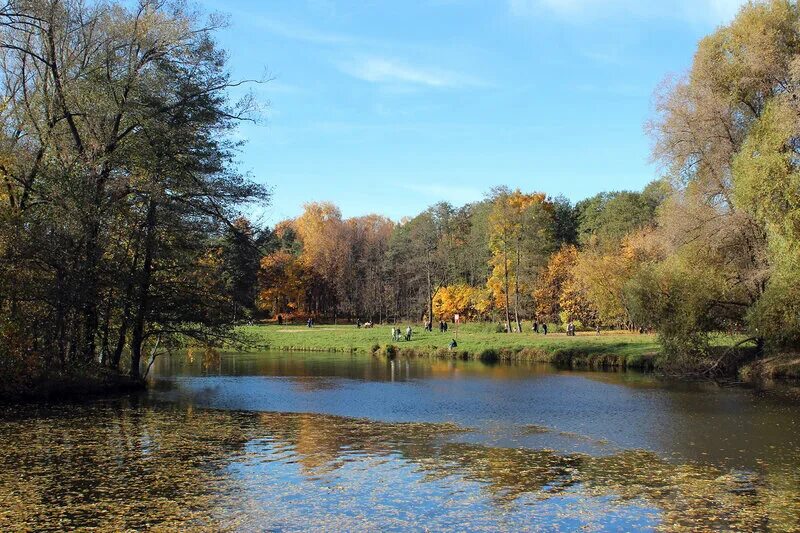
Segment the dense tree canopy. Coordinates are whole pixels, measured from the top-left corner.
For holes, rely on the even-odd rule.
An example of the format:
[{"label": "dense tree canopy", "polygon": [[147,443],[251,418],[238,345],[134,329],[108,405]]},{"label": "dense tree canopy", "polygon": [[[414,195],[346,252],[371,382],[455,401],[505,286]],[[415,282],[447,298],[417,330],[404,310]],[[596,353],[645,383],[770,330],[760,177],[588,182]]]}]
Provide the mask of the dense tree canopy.
[{"label": "dense tree canopy", "polygon": [[3,191],[0,201],[0,279],[0,355],[4,365],[27,364],[45,369],[87,364],[98,360],[117,369],[124,351],[130,354],[130,374],[138,377],[144,345],[164,345],[190,336],[207,342],[225,335],[236,300],[242,300],[243,279],[225,282],[225,265],[233,256],[223,253],[225,239],[235,233],[239,252],[253,234],[235,223],[238,205],[267,199],[266,190],[237,174],[232,167],[232,147],[224,133],[252,111],[248,99],[237,104],[229,102],[225,90],[233,84],[225,68],[225,56],[212,39],[218,20],[205,21],[181,2],[144,1],[133,3],[34,0],[5,2],[0,8],[0,88],[4,105],[0,113],[0,176]]}]

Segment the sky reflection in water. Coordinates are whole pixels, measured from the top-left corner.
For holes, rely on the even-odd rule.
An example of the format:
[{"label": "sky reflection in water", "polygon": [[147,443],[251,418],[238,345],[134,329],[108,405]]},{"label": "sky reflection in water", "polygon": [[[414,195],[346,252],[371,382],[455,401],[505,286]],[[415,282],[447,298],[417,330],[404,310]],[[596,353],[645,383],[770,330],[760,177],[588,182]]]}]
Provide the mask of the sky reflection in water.
[{"label": "sky reflection in water", "polygon": [[293,529],[341,530],[442,529],[573,530],[582,526],[602,530],[706,528],[750,530],[789,530],[800,527],[800,483],[796,403],[785,395],[701,386],[668,386],[634,374],[564,374],[547,367],[521,365],[488,367],[473,363],[398,361],[394,370],[385,360],[337,355],[239,355],[211,361],[162,361],[156,369],[157,387],[146,396],[62,407],[8,406],[0,414],[0,530],[61,530],[73,527],[234,530]]}]

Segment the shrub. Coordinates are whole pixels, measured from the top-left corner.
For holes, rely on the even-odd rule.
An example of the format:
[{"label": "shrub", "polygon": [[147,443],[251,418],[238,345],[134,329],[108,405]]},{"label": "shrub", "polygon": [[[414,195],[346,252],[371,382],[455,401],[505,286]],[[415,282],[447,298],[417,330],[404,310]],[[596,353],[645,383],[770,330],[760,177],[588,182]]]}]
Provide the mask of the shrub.
[{"label": "shrub", "polygon": [[395,346],[391,344],[387,344],[384,348],[383,352],[386,357],[392,358],[396,357],[398,352],[398,348]]}]

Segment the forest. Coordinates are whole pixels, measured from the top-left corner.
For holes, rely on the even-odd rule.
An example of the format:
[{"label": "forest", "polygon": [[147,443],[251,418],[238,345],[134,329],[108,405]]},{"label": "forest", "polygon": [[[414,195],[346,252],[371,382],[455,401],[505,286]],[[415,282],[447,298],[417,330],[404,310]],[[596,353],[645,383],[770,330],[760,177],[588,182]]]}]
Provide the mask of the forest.
[{"label": "forest", "polygon": [[800,12],[793,2],[779,0],[746,5],[735,19],[700,41],[689,72],[667,80],[657,91],[652,119],[646,126],[662,176],[639,191],[612,191],[574,202],[538,191],[521,191],[488,183],[485,200],[460,207],[441,202],[410,218],[394,221],[378,214],[345,218],[332,202],[309,202],[300,216],[268,228],[251,223],[243,214],[269,205],[269,188],[238,169],[232,131],[241,120],[258,120],[259,108],[249,93],[234,101],[231,95],[245,83],[232,77],[215,35],[225,20],[206,16],[182,2],[159,1],[82,3],[76,0],[9,0],[0,6],[0,374],[10,384],[48,373],[96,365],[140,376],[148,352],[189,343],[216,345],[237,340],[235,326],[245,321],[309,316],[332,321],[450,320],[456,313],[468,320],[498,321],[511,336],[532,320],[589,327],[645,329],[657,332],[666,355],[677,364],[703,356],[716,332],[737,333],[760,354],[796,350],[800,340]]}]

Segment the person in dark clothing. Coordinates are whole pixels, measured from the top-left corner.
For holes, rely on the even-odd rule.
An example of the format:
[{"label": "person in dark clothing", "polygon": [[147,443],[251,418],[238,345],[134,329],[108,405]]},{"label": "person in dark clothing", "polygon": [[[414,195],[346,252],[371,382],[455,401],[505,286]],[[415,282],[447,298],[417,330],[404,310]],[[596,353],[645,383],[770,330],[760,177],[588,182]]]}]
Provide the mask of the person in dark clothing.
[{"label": "person in dark clothing", "polygon": [[539,332],[539,326],[538,321],[535,320],[534,319],[532,328],[533,332],[538,334]]},{"label": "person in dark clothing", "polygon": [[448,323],[446,322],[444,322],[444,332],[447,332],[448,330]]},{"label": "person in dark clothing", "polygon": [[278,325],[283,325],[283,319],[282,315],[279,314],[277,317],[277,321]]},{"label": "person in dark clothing", "polygon": [[544,323],[542,325],[542,331],[544,335],[547,335],[548,329],[547,325],[548,324]]}]

